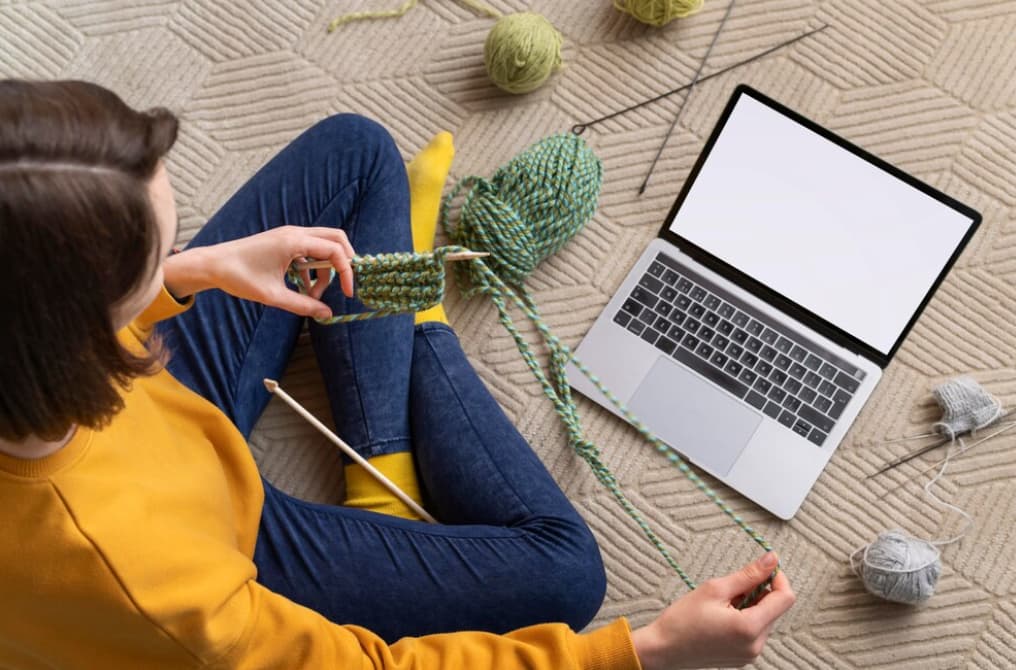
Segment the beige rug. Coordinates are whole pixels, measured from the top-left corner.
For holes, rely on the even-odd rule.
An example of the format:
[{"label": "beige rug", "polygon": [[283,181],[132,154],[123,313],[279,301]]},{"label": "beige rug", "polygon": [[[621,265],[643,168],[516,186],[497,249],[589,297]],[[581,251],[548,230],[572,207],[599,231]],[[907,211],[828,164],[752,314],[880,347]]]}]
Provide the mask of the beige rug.
[{"label": "beige rug", "polygon": [[[984,224],[897,356],[859,420],[793,522],[782,523],[722,487],[723,495],[780,550],[800,600],[771,639],[759,668],[1016,668],[1016,483],[1016,437],[998,438],[956,461],[943,487],[945,498],[971,512],[977,525],[966,539],[946,549],[939,593],[920,608],[887,605],[868,596],[847,568],[847,553],[883,529],[897,526],[930,538],[950,532],[954,521],[922,500],[912,476],[929,461],[919,461],[866,483],[862,477],[907,445],[879,446],[880,441],[926,430],[938,414],[929,389],[958,373],[970,373],[1009,406],[1016,405],[1016,307],[1016,38],[1016,3],[1009,0],[742,0],[734,10],[706,71],[729,64],[824,22],[832,29],[775,56],[701,85],[691,100],[644,197],[636,189],[677,108],[677,100],[664,101],[604,124],[585,135],[605,162],[605,181],[600,211],[585,231],[538,271],[530,283],[555,330],[575,345],[657,228],[735,84],[746,81],[984,213]],[[168,105],[183,117],[182,134],[170,162],[186,241],[256,168],[310,123],[336,111],[357,111],[384,121],[407,157],[440,128],[454,131],[458,149],[454,175],[487,174],[533,141],[689,81],[726,6],[726,0],[708,0],[702,13],[661,30],[649,29],[618,14],[607,0],[494,0],[502,12],[529,9],[545,14],[566,35],[565,68],[544,89],[522,98],[503,95],[487,83],[480,48],[491,23],[448,0],[427,0],[401,20],[355,24],[327,36],[323,27],[336,13],[399,5],[401,1],[132,0],[0,0],[0,76],[81,77],[108,85],[136,106]],[[565,444],[554,414],[487,304],[450,298],[449,311],[475,365],[595,530],[608,566],[610,588],[598,621],[622,614],[641,624],[685,590]],[[693,576],[703,579],[735,569],[758,552],[744,535],[629,430],[585,403],[587,425],[633,498]],[[341,496],[338,460],[329,446],[283,406],[272,403],[251,444],[267,475],[284,488],[314,500],[335,501]],[[303,342],[283,383],[320,416],[328,414],[312,355]]]}]

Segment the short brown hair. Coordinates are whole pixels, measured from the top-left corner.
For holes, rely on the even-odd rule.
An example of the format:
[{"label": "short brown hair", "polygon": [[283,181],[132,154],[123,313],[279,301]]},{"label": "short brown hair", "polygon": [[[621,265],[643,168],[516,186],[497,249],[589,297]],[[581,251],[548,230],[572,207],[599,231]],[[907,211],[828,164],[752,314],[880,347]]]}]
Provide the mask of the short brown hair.
[{"label": "short brown hair", "polygon": [[134,111],[115,94],[95,84],[76,81],[40,82],[0,79],[0,315],[0,438],[19,442],[32,435],[48,440],[60,439],[75,424],[99,429],[124,406],[118,388],[155,369],[156,355],[135,355],[118,343],[114,329],[112,309],[154,271],[160,248],[160,233],[148,193],[148,184],[177,136],[177,119],[161,107],[144,112]]}]

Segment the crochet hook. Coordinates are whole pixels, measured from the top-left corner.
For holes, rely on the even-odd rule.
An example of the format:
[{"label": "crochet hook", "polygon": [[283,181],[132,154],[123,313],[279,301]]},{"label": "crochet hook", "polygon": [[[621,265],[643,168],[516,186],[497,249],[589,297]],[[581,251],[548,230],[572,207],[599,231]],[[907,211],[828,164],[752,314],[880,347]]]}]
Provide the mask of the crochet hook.
[{"label": "crochet hook", "polygon": [[[487,252],[462,251],[464,252],[457,252],[449,253],[445,256],[445,260],[450,261],[462,261],[486,257],[491,255]],[[298,271],[310,269],[317,269],[332,268],[331,262],[326,260],[318,260],[295,263],[294,268]]]},{"label": "crochet hook", "polygon": [[374,467],[281,388],[277,381],[265,378],[263,382],[268,391],[278,396],[287,404],[351,458],[421,518],[431,523],[438,523],[436,519],[427,512],[392,481]]}]

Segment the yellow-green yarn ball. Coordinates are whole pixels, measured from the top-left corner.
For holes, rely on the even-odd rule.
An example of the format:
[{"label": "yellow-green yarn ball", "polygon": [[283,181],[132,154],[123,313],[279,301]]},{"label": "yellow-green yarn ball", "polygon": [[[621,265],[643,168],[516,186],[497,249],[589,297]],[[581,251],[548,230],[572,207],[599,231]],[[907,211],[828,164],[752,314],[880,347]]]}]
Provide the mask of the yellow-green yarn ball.
[{"label": "yellow-green yarn ball", "polygon": [[639,21],[657,27],[662,27],[674,19],[688,16],[698,11],[702,6],[704,0],[614,0],[614,6],[619,10],[629,14]]},{"label": "yellow-green yarn ball", "polygon": [[502,16],[486,38],[484,49],[486,71],[494,83],[501,89],[516,94],[527,93],[540,87],[561,64],[562,36],[546,18],[536,13],[523,12]]}]

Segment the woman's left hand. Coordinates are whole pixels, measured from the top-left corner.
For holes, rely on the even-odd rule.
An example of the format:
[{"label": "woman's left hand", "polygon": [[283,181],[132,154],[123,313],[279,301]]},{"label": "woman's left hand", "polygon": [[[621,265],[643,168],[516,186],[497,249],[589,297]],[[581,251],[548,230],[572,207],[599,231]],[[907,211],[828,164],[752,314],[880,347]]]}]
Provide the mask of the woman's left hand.
[{"label": "woman's left hand", "polygon": [[317,270],[319,280],[311,286],[310,271],[302,270],[302,279],[308,288],[308,295],[299,294],[285,286],[284,277],[292,262],[309,259],[328,260],[337,273],[344,294],[351,297],[353,293],[353,270],[349,260],[356,254],[343,230],[325,227],[282,226],[251,236],[215,245],[187,250],[168,258],[164,266],[166,287],[176,296],[187,296],[208,288],[219,288],[234,296],[281,308],[300,315],[326,319],[332,315],[331,309],[319,299],[328,285],[328,269]]}]

